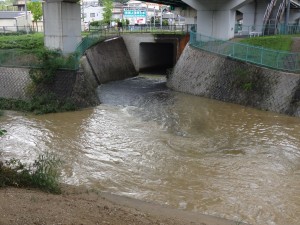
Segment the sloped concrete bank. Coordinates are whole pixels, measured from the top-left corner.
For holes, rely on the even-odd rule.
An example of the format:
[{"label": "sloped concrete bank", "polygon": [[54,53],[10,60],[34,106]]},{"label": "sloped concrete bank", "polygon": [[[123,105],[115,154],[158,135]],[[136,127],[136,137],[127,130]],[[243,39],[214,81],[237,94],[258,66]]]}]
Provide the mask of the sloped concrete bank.
[{"label": "sloped concrete bank", "polygon": [[126,47],[123,38],[119,37],[117,38],[113,38],[97,44],[86,51],[86,56],[82,60],[82,64],[84,72],[94,76],[99,84],[117,80],[120,80],[138,75],[138,72],[136,71]]},{"label": "sloped concrete bank", "polygon": [[169,88],[182,92],[228,102],[239,104],[256,108],[263,110],[286,114],[293,116],[300,116],[300,75],[296,74],[272,70],[245,63],[200,50],[187,45],[184,51],[168,79],[167,84]]},{"label": "sloped concrete bank", "polygon": [[[65,99],[67,98],[71,100],[79,107],[86,107],[98,104],[99,101],[96,95],[95,90],[98,85],[94,77],[85,74],[81,71],[58,70],[54,82],[50,84],[44,85],[42,87],[38,87],[39,94],[48,93],[53,93],[60,99]],[[30,93],[32,88],[31,84],[32,82],[29,76],[30,69],[26,68],[12,68],[0,67],[0,98],[26,100],[30,98]]]},{"label": "sloped concrete bank", "polygon": [[[67,98],[71,100],[79,107],[87,107],[99,104],[98,98],[96,94],[96,88],[103,83],[115,80],[119,80],[137,75],[137,73],[134,67],[122,38],[118,38],[99,43],[86,51],[86,56],[82,57],[81,62],[82,68],[78,71],[62,70],[58,70],[56,77],[53,83],[45,85],[38,90],[42,93],[47,92],[54,93],[58,98],[65,99]],[[20,99],[25,100],[30,97],[29,93],[31,82],[29,75],[30,68],[10,68],[0,67],[0,97],[10,99]]]}]

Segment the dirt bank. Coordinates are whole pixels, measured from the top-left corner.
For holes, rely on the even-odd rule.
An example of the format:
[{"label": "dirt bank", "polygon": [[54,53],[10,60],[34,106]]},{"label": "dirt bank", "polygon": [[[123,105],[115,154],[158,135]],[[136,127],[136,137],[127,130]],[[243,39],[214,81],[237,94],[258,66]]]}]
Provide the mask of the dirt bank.
[{"label": "dirt bank", "polygon": [[62,195],[54,195],[34,190],[20,189],[14,188],[0,189],[0,225],[66,225],[95,225],[99,224],[120,225],[196,225],[234,225],[238,223],[236,222],[203,215],[185,212],[180,210],[172,209],[157,205],[143,202],[123,197],[115,196],[103,193],[99,193],[76,187],[64,187]]}]

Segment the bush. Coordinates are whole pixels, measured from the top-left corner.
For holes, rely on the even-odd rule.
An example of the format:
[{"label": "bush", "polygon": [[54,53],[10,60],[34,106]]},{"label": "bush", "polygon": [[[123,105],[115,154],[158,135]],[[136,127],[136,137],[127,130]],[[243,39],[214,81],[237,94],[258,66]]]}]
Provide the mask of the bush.
[{"label": "bush", "polygon": [[42,49],[36,54],[39,61],[41,61],[41,68],[35,68],[30,70],[29,75],[32,80],[35,84],[45,84],[53,82],[55,78],[56,72],[57,70],[65,64],[65,60],[60,51]]},{"label": "bush", "polygon": [[12,186],[17,187],[27,187],[38,188],[45,191],[57,194],[61,192],[59,184],[59,176],[60,174],[58,169],[61,162],[52,154],[47,153],[43,155],[39,155],[37,159],[33,163],[28,165],[23,163],[19,160],[13,159],[6,161],[3,163],[0,162],[0,187]]},{"label": "bush", "polygon": [[32,112],[36,114],[42,114],[59,112],[72,111],[76,110],[76,107],[74,103],[69,99],[59,100],[55,94],[51,93],[46,93],[48,94],[34,95],[31,100],[25,101],[24,100],[8,99],[0,98],[0,109],[21,111]]},{"label": "bush", "polygon": [[100,26],[100,21],[92,21],[91,23],[90,21],[90,26]]},{"label": "bush", "polygon": [[42,34],[36,33],[38,34],[22,35],[16,35],[4,36],[0,36],[0,49],[28,49],[28,50],[44,48],[44,43],[43,34]]}]

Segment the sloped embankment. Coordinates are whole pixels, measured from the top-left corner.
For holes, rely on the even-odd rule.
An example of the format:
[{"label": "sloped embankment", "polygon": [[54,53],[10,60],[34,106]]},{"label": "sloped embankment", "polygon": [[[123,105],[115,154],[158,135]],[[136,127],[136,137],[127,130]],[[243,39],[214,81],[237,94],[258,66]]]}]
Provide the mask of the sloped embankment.
[{"label": "sloped embankment", "polygon": [[167,82],[168,87],[178,91],[228,102],[239,104],[256,108],[263,110],[286,114],[294,116],[300,116],[300,75],[296,74],[278,71],[260,67],[254,65],[234,60],[187,46],[184,51],[174,69]]}]

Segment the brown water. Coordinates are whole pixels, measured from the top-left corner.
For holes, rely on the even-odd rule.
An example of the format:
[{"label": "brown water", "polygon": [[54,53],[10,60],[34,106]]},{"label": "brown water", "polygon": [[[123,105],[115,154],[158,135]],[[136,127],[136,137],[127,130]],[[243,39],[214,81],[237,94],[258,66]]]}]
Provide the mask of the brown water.
[{"label": "brown water", "polygon": [[182,209],[255,224],[268,225],[300,225],[300,118],[294,118],[203,98],[170,91],[166,89],[162,79],[151,79],[135,78],[102,86],[98,91],[103,104],[97,107],[76,112],[52,114],[38,116],[7,111],[0,119],[0,127],[7,130],[8,134],[0,140],[4,158],[16,157],[26,161],[32,161],[40,152],[53,151],[65,161],[62,173],[64,182],[77,185],[85,185],[89,187],[144,200],[165,204]]}]

